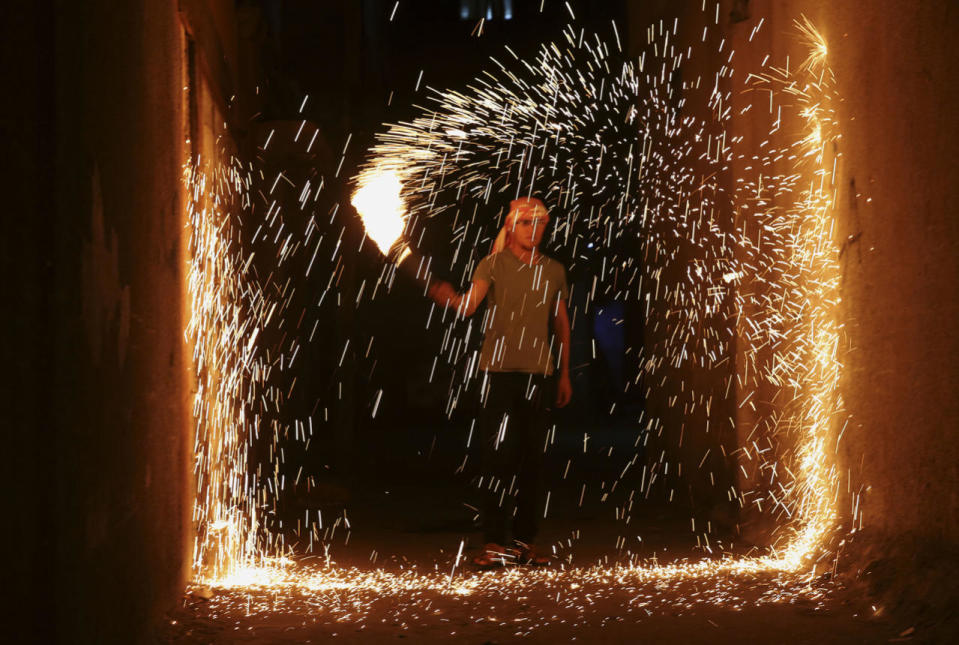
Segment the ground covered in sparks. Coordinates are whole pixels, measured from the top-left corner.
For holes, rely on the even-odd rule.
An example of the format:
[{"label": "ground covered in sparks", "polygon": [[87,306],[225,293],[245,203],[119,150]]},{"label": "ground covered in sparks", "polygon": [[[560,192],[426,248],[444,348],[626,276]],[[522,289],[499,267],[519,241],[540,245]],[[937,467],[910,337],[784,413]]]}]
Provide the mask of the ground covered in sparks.
[{"label": "ground covered in sparks", "polygon": [[[289,533],[286,544],[299,555],[213,583],[195,583],[161,627],[161,643],[304,642],[460,641],[465,643],[550,642],[676,642],[873,643],[896,639],[907,627],[877,618],[867,600],[822,577],[771,572],[751,557],[762,553],[730,535],[714,534],[708,549],[698,542],[690,527],[689,510],[674,504],[647,502],[637,506],[627,527],[593,485],[583,497],[581,483],[561,478],[566,452],[558,461],[558,471],[548,481],[553,500],[549,516],[542,521],[540,545],[555,558],[550,568],[515,567],[480,573],[468,563],[482,545],[472,509],[463,504],[470,490],[448,474],[459,457],[439,444],[429,463],[402,457],[403,471],[394,463],[382,460],[351,496],[349,513],[331,508],[323,517],[349,517],[349,524],[327,520],[323,541]],[[604,456],[615,445],[613,433],[596,432],[594,448],[574,464],[592,481],[607,478]]]},{"label": "ground covered in sparks", "polygon": [[493,571],[420,569],[415,564],[403,569],[345,568],[298,562],[282,567],[260,582],[247,578],[243,586],[192,586],[181,607],[170,614],[160,634],[162,642],[187,643],[266,642],[318,642],[333,638],[348,642],[382,642],[406,638],[418,642],[453,639],[469,643],[544,642],[667,642],[872,643],[911,639],[901,628],[873,615],[872,609],[841,587],[825,581],[765,572],[733,572],[693,578],[671,569],[675,575],[663,577],[663,568],[604,567],[531,569],[519,567]]}]

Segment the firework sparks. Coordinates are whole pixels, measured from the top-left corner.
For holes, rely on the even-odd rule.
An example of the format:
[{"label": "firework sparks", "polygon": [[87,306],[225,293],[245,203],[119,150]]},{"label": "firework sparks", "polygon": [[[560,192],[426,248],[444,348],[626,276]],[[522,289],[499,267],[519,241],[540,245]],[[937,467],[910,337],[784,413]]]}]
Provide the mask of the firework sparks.
[{"label": "firework sparks", "polygon": [[194,551],[194,571],[213,577],[224,575],[240,563],[248,562],[257,550],[258,517],[249,485],[247,432],[252,421],[246,414],[245,391],[257,382],[256,338],[260,330],[244,316],[243,293],[248,292],[235,243],[229,210],[239,207],[239,200],[230,198],[229,186],[237,179],[234,169],[204,171],[202,163],[190,170],[191,262],[189,284],[192,299],[191,318],[186,332],[194,347],[197,389],[194,402],[197,497],[194,509],[194,521],[197,527]]},{"label": "firework sparks", "polygon": [[[840,138],[830,107],[833,100],[825,40],[805,18],[798,26],[811,55],[795,73],[779,68],[746,78],[752,97],[768,96],[771,141],[784,119],[776,97],[788,96],[804,129],[790,144],[746,150],[727,132],[734,96],[697,79],[676,88],[668,73],[691,54],[668,47],[677,25],[650,27],[648,49],[637,61],[614,64],[608,45],[567,30],[565,43],[546,45],[533,63],[521,61],[525,76],[498,63],[501,74],[481,77],[468,92],[436,93],[429,114],[383,132],[352,198],[369,237],[385,255],[402,239],[411,218],[452,217],[453,267],[467,276],[482,255],[492,223],[476,215],[496,195],[540,194],[565,212],[553,230],[553,245],[575,265],[587,263],[591,248],[608,252],[586,298],[586,310],[600,295],[643,300],[654,342],[636,350],[646,383],[666,383],[670,371],[689,366],[712,368],[727,359],[732,339],[709,322],[729,315],[739,321],[745,371],[735,377],[740,407],[753,405],[760,389],[772,383],[783,392],[782,414],[758,422],[752,444],[740,446],[740,457],[762,476],[762,485],[731,487],[728,495],[742,506],[775,515],[782,527],[778,544],[767,555],[600,569],[565,569],[495,578],[497,587],[546,586],[562,594],[582,586],[640,584],[705,577],[717,584],[710,602],[722,602],[725,581],[760,573],[805,577],[835,522],[835,474],[830,467],[826,438],[844,412],[835,394],[839,376],[836,262],[832,220],[834,162],[825,145]],[[290,341],[271,355],[260,348],[265,328],[284,319],[289,301],[246,275],[253,255],[241,253],[229,209],[248,209],[250,181],[239,166],[215,174],[194,173],[193,260],[190,283],[194,310],[190,326],[200,387],[196,398],[198,498],[197,578],[222,589],[288,589],[318,597],[335,590],[368,593],[487,593],[489,576],[455,577],[457,563],[447,575],[293,567],[289,560],[277,559],[277,540],[263,536],[259,487],[249,477],[248,443],[284,398],[270,377],[292,362],[299,348]],[[279,264],[306,250],[308,275],[324,240],[312,218],[301,241],[286,230],[278,208],[263,193],[266,214],[253,239],[271,239]],[[451,366],[467,364],[450,388],[449,413],[478,372],[461,319],[441,314],[447,328],[440,353]],[[616,514],[627,524],[634,492],[648,497],[657,485],[670,500],[670,457],[664,452]],[[706,423],[722,424],[711,397],[689,386],[671,402],[686,415],[705,410]],[[714,118],[683,116],[680,107],[698,93]],[[665,426],[660,418],[638,422],[636,445]],[[735,163],[749,170],[727,190],[717,181]],[[737,213],[733,231],[718,222],[715,213],[726,207]],[[274,497],[285,488],[277,472],[263,478]],[[708,452],[685,469],[706,468],[716,457]],[[759,114],[765,98],[742,108]],[[300,201],[307,204],[314,187],[306,184]],[[782,584],[782,594],[796,593],[797,583]],[[294,426],[294,435],[306,437],[306,423]],[[342,251],[338,238],[330,256],[332,263]],[[698,250],[694,264],[684,259],[689,248]],[[339,272],[334,268],[320,306]],[[728,64],[720,75],[732,79],[734,70]]]}]

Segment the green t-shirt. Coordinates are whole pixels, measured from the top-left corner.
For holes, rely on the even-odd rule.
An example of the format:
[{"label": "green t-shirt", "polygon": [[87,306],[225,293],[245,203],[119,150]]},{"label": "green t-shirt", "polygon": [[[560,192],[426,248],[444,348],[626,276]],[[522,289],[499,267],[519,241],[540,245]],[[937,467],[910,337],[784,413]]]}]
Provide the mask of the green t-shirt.
[{"label": "green t-shirt", "polygon": [[474,274],[474,280],[484,280],[491,284],[487,295],[487,309],[482,326],[484,338],[480,356],[480,369],[493,372],[521,372],[550,375],[553,371],[553,357],[559,348],[550,346],[550,318],[555,315],[559,300],[568,300],[568,289],[564,267],[559,262],[541,255],[541,261],[530,265],[524,263],[507,249],[481,259]]}]

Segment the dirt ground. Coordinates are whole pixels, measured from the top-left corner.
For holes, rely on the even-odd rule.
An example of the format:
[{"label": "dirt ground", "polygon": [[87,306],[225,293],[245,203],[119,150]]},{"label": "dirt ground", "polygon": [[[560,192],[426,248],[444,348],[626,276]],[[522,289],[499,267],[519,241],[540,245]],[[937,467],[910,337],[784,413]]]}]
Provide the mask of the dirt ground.
[{"label": "dirt ground", "polygon": [[[481,545],[474,512],[464,501],[464,489],[454,481],[438,481],[450,464],[441,464],[431,470],[384,475],[351,494],[349,522],[326,523],[323,541],[298,540],[293,561],[278,570],[279,581],[244,580],[235,586],[192,586],[156,632],[157,643],[300,643],[333,641],[351,643],[456,641],[476,644],[521,642],[648,643],[839,643],[938,642],[918,625],[890,617],[885,607],[873,606],[863,591],[847,589],[824,574],[803,577],[736,569],[703,574],[695,563],[707,558],[720,567],[723,559],[751,553],[748,546],[725,541],[720,535],[707,549],[690,530],[689,512],[675,505],[638,504],[627,529],[598,490],[582,495],[580,485],[553,480],[553,505],[541,529],[541,547],[555,556],[550,568],[511,567],[492,571],[476,571],[467,562]],[[602,466],[579,462],[587,481],[603,480]],[[290,513],[303,517],[301,508]]]},{"label": "dirt ground", "polygon": [[[641,562],[610,549],[616,527],[595,518],[572,532],[563,530],[563,521],[548,524],[545,531],[561,547],[549,568],[514,567],[479,572],[466,562],[479,548],[479,536],[471,526],[435,527],[436,516],[424,515],[404,528],[390,521],[385,508],[372,534],[362,528],[369,523],[355,518],[349,542],[338,541],[282,567],[280,583],[261,584],[253,579],[239,587],[190,587],[181,607],[170,613],[158,633],[158,643],[191,643],[415,642],[457,641],[467,643],[555,642],[722,643],[878,643],[917,640],[922,634],[907,631],[911,625],[888,619],[864,597],[822,577],[812,580],[774,574],[732,571],[698,577],[694,563],[707,556],[720,563],[722,556],[691,550],[688,538],[669,517],[650,518],[659,531],[645,530]],[[651,577],[629,562],[661,567],[678,564],[682,573]],[[400,504],[393,511],[398,515],[405,512]],[[464,557],[456,561],[462,544]]]},{"label": "dirt ground", "polygon": [[[187,595],[183,606],[170,614],[157,637],[163,643],[300,643],[334,641],[350,643],[455,641],[475,644],[526,642],[643,643],[845,643],[926,642],[921,633],[874,614],[843,591],[823,585],[801,588],[766,578],[616,585],[600,579],[581,586],[565,598],[553,594],[556,587],[572,588],[562,575],[548,581],[539,580],[539,572],[497,572],[465,575],[486,578],[491,584],[469,595],[415,589],[390,591],[341,588],[317,593],[300,590],[214,590],[210,599]],[[494,582],[504,577],[501,589]]]}]

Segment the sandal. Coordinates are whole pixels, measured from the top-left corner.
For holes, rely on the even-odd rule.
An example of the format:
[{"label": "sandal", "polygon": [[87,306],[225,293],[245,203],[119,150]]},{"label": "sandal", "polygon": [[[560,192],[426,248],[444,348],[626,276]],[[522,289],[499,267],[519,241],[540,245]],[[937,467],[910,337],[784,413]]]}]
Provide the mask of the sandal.
[{"label": "sandal", "polygon": [[472,561],[474,565],[482,569],[487,569],[501,567],[514,563],[514,556],[511,551],[496,543],[487,543],[480,554],[474,557]]},{"label": "sandal", "polygon": [[517,542],[518,550],[517,561],[522,564],[533,566],[548,566],[551,561],[550,557],[539,552],[535,546]]}]

